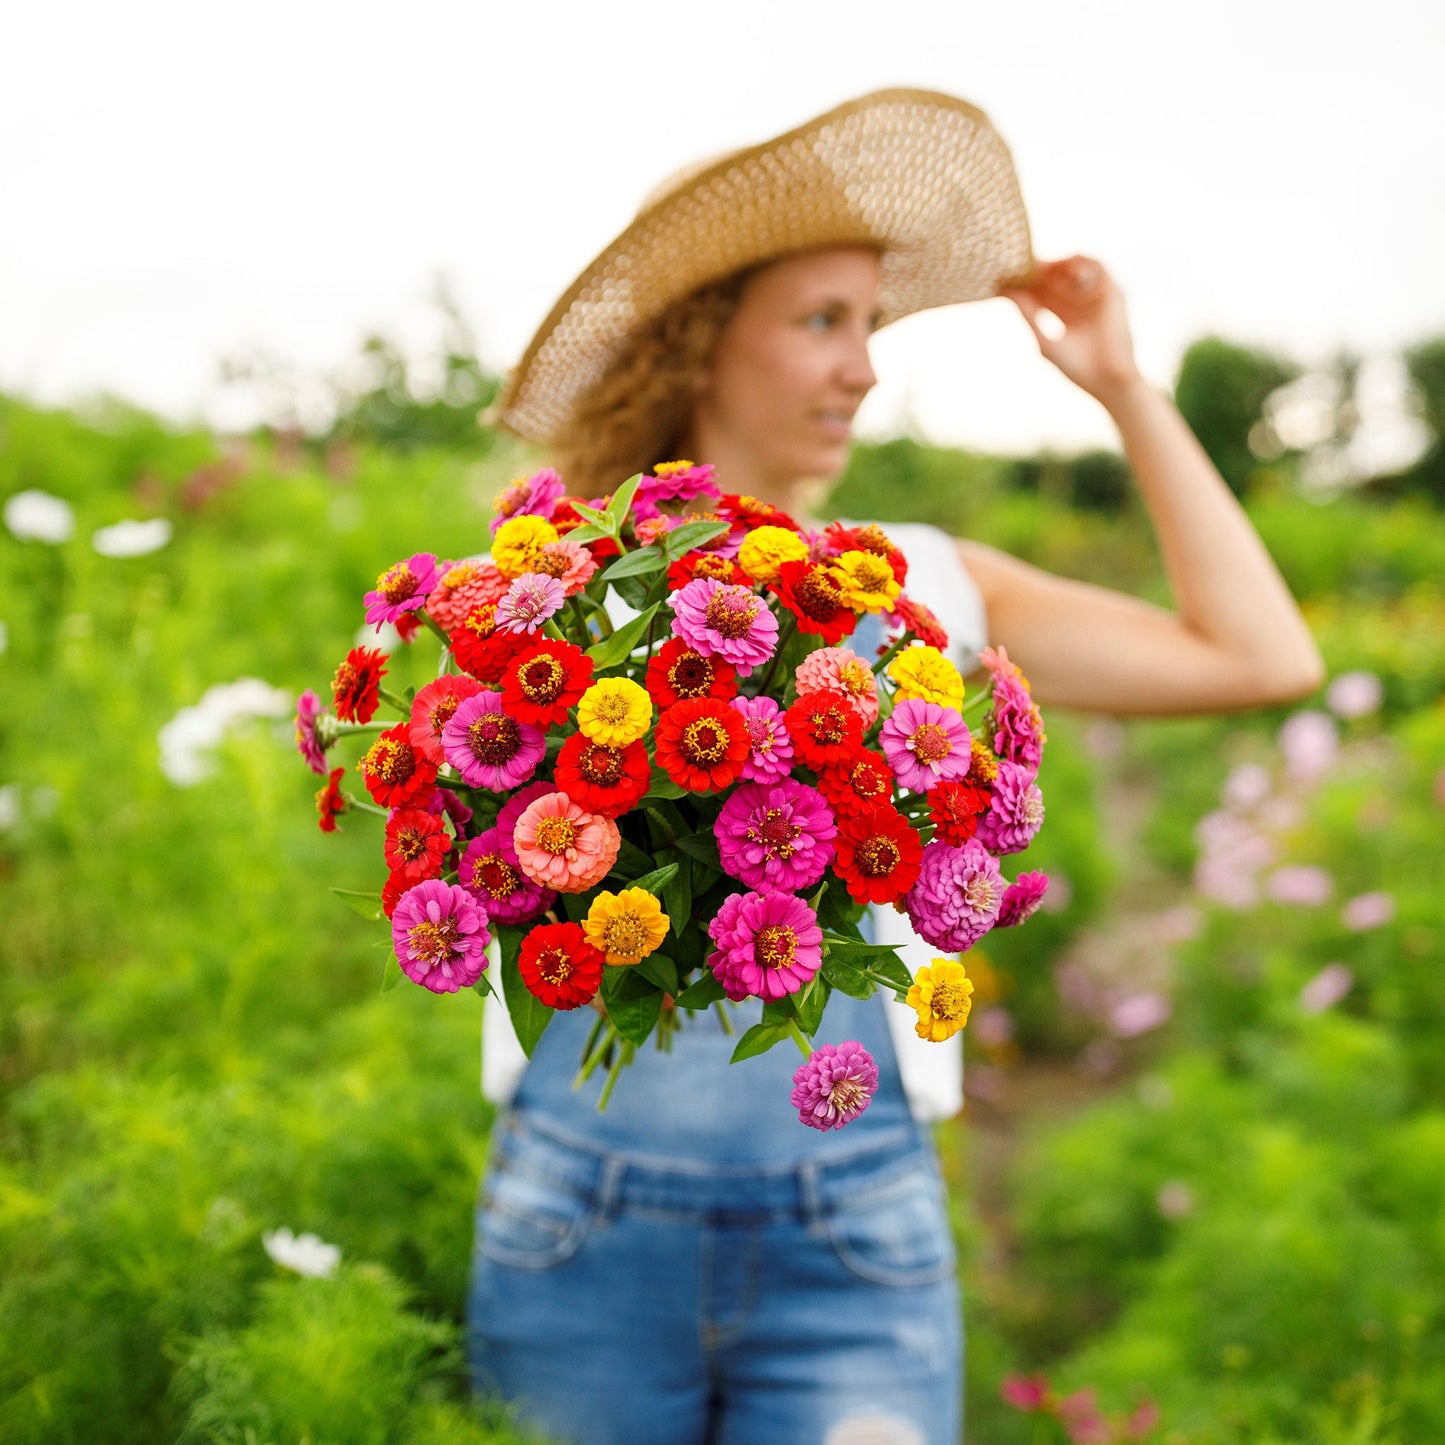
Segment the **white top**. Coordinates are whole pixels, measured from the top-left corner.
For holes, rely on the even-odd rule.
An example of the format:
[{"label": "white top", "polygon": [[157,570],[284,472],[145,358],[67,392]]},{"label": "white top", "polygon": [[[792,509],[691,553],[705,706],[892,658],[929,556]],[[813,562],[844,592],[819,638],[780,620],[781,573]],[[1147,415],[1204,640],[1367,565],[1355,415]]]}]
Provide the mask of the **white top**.
[{"label": "white top", "polygon": [[[949,657],[965,676],[975,671],[987,638],[984,608],[978,588],[963,566],[952,537],[927,524],[886,523],[886,532],[909,559],[906,593],[929,606],[950,638]],[[916,1012],[885,990],[885,1008],[910,1112],[921,1123],[953,1117],[963,1106],[963,1066],[961,1037],[940,1044],[920,1039],[915,1032]],[[505,1103],[513,1093],[527,1062],[504,1004],[488,1001],[484,1007],[482,1037],[482,1091],[494,1103]],[[931,963],[938,951],[914,934],[909,918],[890,907],[870,907],[877,943],[902,945],[898,954],[910,974]],[[615,596],[609,599],[609,612],[615,622],[629,611]],[[495,965],[499,960],[496,941],[487,952]]]}]

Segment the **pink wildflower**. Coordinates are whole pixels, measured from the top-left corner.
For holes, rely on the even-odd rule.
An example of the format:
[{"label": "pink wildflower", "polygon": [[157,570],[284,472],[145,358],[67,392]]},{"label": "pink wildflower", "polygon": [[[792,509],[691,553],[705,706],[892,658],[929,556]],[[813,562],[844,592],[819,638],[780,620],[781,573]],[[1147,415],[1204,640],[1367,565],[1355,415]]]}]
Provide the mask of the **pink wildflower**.
[{"label": "pink wildflower", "polygon": [[675,614],[674,633],[695,651],[706,657],[719,657],[732,664],[741,677],[750,675],[754,667],[770,659],[778,642],[778,621],[763,599],[745,586],[721,583],[711,578],[695,578],[667,599]]},{"label": "pink wildflower", "polygon": [[738,1001],[750,995],[769,1000],[795,993],[812,979],[821,963],[823,933],[812,910],[804,901],[788,893],[768,890],[728,896],[707,928],[719,951],[708,960],[731,1000]]},{"label": "pink wildflower", "polygon": [[401,897],[392,915],[392,937],[398,963],[409,978],[436,993],[453,993],[476,982],[487,966],[485,949],[491,939],[486,909],[462,888],[430,878],[411,887]]},{"label": "pink wildflower", "polygon": [[634,496],[631,511],[634,522],[656,517],[662,505],[685,504],[703,495],[715,500],[722,495],[714,480],[715,468],[712,464],[686,465],[664,463],[655,469],[657,474],[643,477]]},{"label": "pink wildflower", "polygon": [[1311,978],[1299,991],[1299,1005],[1305,1013],[1318,1014],[1332,1007],[1346,996],[1353,986],[1354,976],[1349,967],[1340,962],[1331,962]]},{"label": "pink wildflower", "polygon": [[844,1126],[867,1108],[878,1086],[878,1069],[868,1051],[856,1041],[848,1040],[837,1046],[825,1044],[817,1048],[795,1073],[791,1101],[798,1110],[800,1122],[821,1131]]},{"label": "pink wildflower", "polygon": [[1396,906],[1393,896],[1385,891],[1371,891],[1352,897],[1344,904],[1341,917],[1346,927],[1353,932],[1364,932],[1387,925],[1395,916]]}]

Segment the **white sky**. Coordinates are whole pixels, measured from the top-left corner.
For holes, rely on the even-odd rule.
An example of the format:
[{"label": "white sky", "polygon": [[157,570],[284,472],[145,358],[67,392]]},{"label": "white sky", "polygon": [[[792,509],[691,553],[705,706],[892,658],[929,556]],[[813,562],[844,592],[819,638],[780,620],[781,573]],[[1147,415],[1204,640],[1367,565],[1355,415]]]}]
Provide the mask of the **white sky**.
[{"label": "white sky", "polygon": [[[1343,344],[1373,356],[1445,330],[1445,7],[1428,0],[1218,0],[1187,8],[1151,0],[1031,0],[1030,5],[896,0],[886,5],[772,3],[449,3],[97,3],[51,0],[10,14],[0,59],[0,387],[58,401],[105,387],[167,412],[240,422],[216,398],[217,359],[255,346],[318,370],[337,367],[372,327],[416,337],[433,275],[447,274],[493,366],[510,364],[562,288],[629,218],[644,194],[676,165],[782,131],[859,92],[899,84],[950,90],[985,109],[1013,152],[1041,258],[1084,252],[1099,257],[1125,288],[1139,360],[1153,381],[1168,384],[1184,345],[1207,329],[1318,361]],[[1115,442],[1107,415],[1044,361],[1013,303],[1001,300],[913,316],[882,333],[874,346],[880,384],[859,420],[864,433],[886,432],[907,416],[934,439],[999,450]]]}]

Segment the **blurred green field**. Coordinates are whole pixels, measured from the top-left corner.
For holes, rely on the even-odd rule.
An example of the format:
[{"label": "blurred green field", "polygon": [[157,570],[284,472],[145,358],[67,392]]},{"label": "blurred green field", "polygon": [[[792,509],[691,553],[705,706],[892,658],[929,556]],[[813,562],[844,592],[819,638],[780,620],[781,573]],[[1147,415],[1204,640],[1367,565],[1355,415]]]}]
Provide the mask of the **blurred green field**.
[{"label": "blurred green field", "polygon": [[[240,721],[190,759],[208,775],[180,785],[162,770],[161,732],[213,687],[253,677],[286,696],[325,685],[360,625],[360,595],[398,555],[478,549],[493,493],[528,461],[499,441],[484,449],[350,447],[330,453],[177,432],[119,406],[86,418],[0,399],[0,499],[38,488],[74,508],[74,535],[57,545],[0,532],[0,915],[0,1439],[7,1441],[506,1441],[519,1438],[468,1402],[460,1342],[475,1193],[492,1117],[478,1090],[479,1000],[379,988],[386,942],[326,891],[381,885],[376,835],[359,816],[324,837],[286,716]],[[1285,713],[1120,727],[1054,714],[1042,781],[1051,816],[1029,861],[1059,877],[1061,906],[983,948],[992,993],[968,1030],[970,1109],[940,1134],[953,1189],[968,1313],[969,1439],[1020,1445],[1045,1438],[997,1397],[1008,1372],[1045,1370],[1060,1389],[1095,1388],[1110,1411],[1157,1399],[1163,1440],[1199,1445],[1408,1445],[1445,1438],[1445,913],[1439,866],[1445,805],[1445,528],[1424,500],[1308,502],[1262,487],[1250,508],[1318,632],[1332,675],[1365,669],[1381,680],[1381,706],[1333,723],[1339,745],[1311,761],[1280,747]],[[1082,510],[1010,485],[992,459],[893,444],[859,450],[835,500],[847,515],[944,520],[1058,570],[1164,595],[1149,535],[1133,510]],[[1229,787],[1229,817],[1269,855],[1248,878],[1260,901],[1231,906],[1198,893],[1199,825]],[[304,1278],[271,1262],[260,1236],[278,1228],[313,1232],[342,1251],[334,1278]],[[103,557],[91,543],[95,529],[138,516],[170,519],[172,541],[144,557]],[[1290,902],[1281,867],[1308,867],[1322,902]],[[425,641],[393,663],[403,685],[431,665]]]}]

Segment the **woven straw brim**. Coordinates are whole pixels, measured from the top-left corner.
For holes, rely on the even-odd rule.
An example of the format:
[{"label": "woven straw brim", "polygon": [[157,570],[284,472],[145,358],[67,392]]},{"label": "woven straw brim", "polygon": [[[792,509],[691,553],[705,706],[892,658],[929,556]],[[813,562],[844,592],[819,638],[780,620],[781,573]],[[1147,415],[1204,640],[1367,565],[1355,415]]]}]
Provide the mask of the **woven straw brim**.
[{"label": "woven straw brim", "polygon": [[494,415],[513,432],[547,446],[564,435],[577,404],[603,378],[635,329],[696,289],[753,265],[796,251],[841,244],[866,244],[881,249],[881,325],[929,308],[988,298],[1032,272],[1034,261],[1026,213],[1010,153],[984,114],[969,103],[934,91],[895,89],[872,93],[838,107],[790,132],[711,163],[646,206],[626,229],[589,264],[557,303],[509,377]]}]

